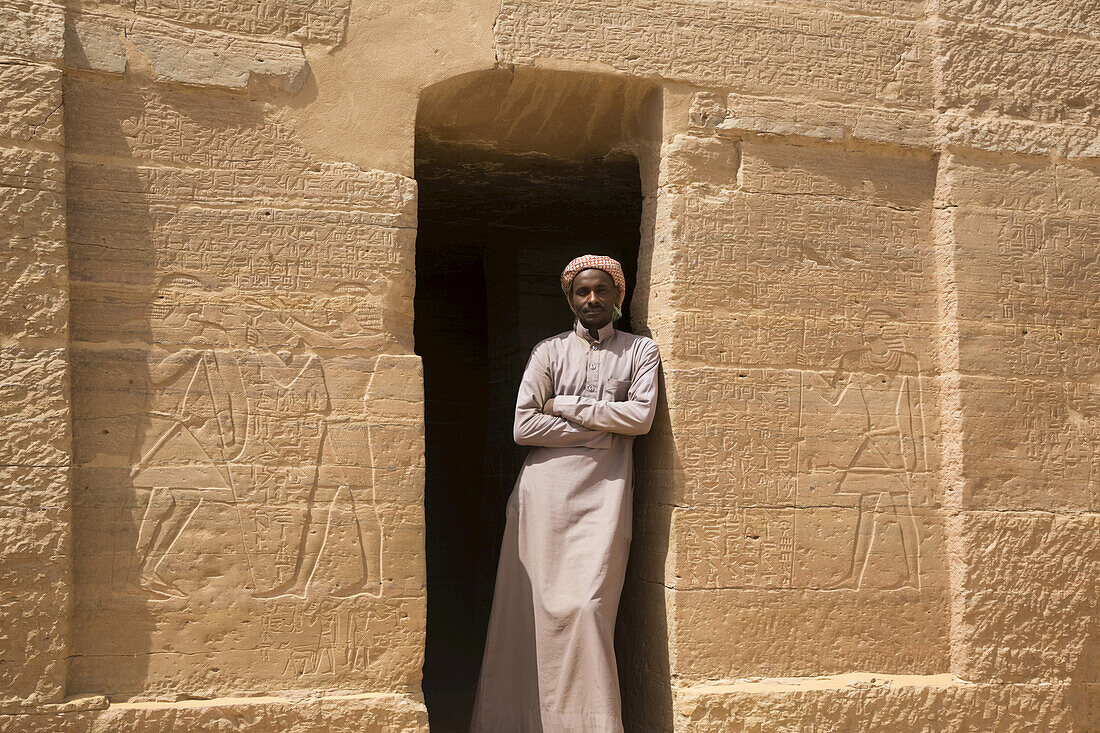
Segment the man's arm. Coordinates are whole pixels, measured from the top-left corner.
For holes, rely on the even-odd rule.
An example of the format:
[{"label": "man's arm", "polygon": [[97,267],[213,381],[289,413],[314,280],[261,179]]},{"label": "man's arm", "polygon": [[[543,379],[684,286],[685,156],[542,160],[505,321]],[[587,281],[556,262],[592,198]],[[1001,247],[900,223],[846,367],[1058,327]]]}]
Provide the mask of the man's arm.
[{"label": "man's arm", "polygon": [[905,455],[906,470],[911,473],[920,473],[928,470],[926,446],[926,433],[923,412],[921,382],[921,375],[918,367],[915,374],[903,376],[899,397],[898,411],[899,423]]},{"label": "man's arm", "polygon": [[550,447],[584,447],[604,449],[609,448],[612,439],[609,433],[576,425],[561,416],[543,414],[542,405],[553,396],[553,385],[545,344],[540,344],[533,350],[525,370],[518,394],[514,425],[514,441],[520,445]]},{"label": "man's arm", "polygon": [[575,396],[558,396],[554,398],[553,412],[568,420],[587,428],[626,435],[642,435],[650,430],[656,410],[660,358],[656,344],[649,343],[640,360],[625,401],[607,401]]}]

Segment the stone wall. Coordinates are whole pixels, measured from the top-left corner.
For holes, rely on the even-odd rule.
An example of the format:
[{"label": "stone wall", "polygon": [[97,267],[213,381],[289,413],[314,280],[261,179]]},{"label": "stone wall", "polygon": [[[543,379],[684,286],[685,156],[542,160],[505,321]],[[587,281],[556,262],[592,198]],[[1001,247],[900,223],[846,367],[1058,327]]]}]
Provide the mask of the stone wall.
[{"label": "stone wall", "polygon": [[[664,355],[664,402],[652,436],[641,442],[633,554],[619,637],[629,730],[1100,730],[1100,654],[1095,587],[1100,577],[1100,16],[1091,2],[638,0],[457,0],[453,2],[14,1],[0,7],[0,236],[5,243],[0,281],[0,474],[0,730],[425,730],[428,721],[419,689],[425,626],[422,376],[412,337],[417,190],[413,167],[418,102],[425,89],[455,76],[494,68],[507,93],[443,96],[431,116],[465,144],[569,159],[594,154],[603,138],[630,137],[641,168],[644,207],[632,326],[655,337]],[[539,124],[540,76],[570,72],[580,90],[607,75],[656,89],[660,98],[623,130],[614,105],[575,111],[576,132]],[[512,127],[484,111],[514,109]]]}]

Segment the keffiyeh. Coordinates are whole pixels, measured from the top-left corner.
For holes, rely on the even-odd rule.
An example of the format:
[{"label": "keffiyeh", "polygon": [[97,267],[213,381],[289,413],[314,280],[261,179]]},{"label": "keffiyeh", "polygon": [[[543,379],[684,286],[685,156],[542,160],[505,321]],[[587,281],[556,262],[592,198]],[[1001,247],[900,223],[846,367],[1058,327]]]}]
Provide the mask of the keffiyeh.
[{"label": "keffiyeh", "polygon": [[577,274],[586,269],[598,269],[607,273],[613,280],[619,292],[618,303],[621,306],[625,297],[626,289],[625,275],[619,262],[608,256],[587,254],[576,258],[567,265],[561,274],[561,286],[567,297],[571,295],[572,283]]}]

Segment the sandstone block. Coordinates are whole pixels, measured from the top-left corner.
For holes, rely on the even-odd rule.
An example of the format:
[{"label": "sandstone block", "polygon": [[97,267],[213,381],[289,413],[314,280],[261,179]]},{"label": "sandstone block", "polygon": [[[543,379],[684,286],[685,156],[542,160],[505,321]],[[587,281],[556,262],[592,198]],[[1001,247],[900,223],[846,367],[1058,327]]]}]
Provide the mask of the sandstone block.
[{"label": "sandstone block", "polygon": [[0,388],[4,398],[0,403],[0,430],[4,436],[0,444],[0,466],[22,466],[61,467],[69,465],[69,444],[68,367],[65,351],[61,349],[30,351],[13,346],[0,348],[0,374],[4,375]]},{"label": "sandstone block", "polygon": [[504,61],[521,64],[553,60],[586,62],[638,76],[670,79],[711,87],[738,87],[756,93],[780,93],[819,98],[898,103],[906,107],[929,103],[928,82],[922,62],[923,35],[912,20],[851,15],[810,6],[775,6],[762,3],[740,3],[719,8],[687,2],[649,4],[627,7],[610,0],[564,3],[541,0],[529,3],[505,2],[495,28],[497,54]]},{"label": "sandstone block", "polygon": [[1095,511],[1100,505],[1100,469],[1097,462],[1100,455],[1100,389],[1093,382],[967,377],[963,379],[963,447],[967,464],[966,493],[962,500],[967,508],[1057,511]]},{"label": "sandstone block", "polygon": [[349,0],[288,0],[266,8],[261,12],[250,4],[228,4],[210,0],[188,0],[184,2],[169,2],[165,0],[138,0],[134,9],[140,14],[233,33],[290,38],[338,46],[345,38],[350,6]]},{"label": "sandstone block", "polygon": [[1095,514],[1063,516],[1028,512],[969,512],[965,515],[962,538],[968,560],[963,585],[962,620],[966,634],[960,674],[969,678],[1015,682],[1064,680],[1094,684],[1100,679],[1100,666],[1096,653],[1096,596],[1088,591],[1100,573],[1099,523]]},{"label": "sandstone block", "polygon": [[15,148],[0,148],[0,163],[3,167],[0,171],[0,186],[7,187],[27,188],[34,190],[46,190],[57,193],[63,192],[64,170],[60,156],[53,152],[37,151]]},{"label": "sandstone block", "polygon": [[966,371],[990,374],[1080,380],[1092,373],[1098,357],[1096,338],[1097,323],[1091,284],[1097,276],[1095,243],[1100,222],[1093,213],[1100,195],[1095,172],[1089,166],[1053,165],[1031,161],[1015,161],[999,164],[956,156],[949,161],[950,201],[958,206],[951,220],[953,238],[957,243],[957,268],[959,281],[960,361]]},{"label": "sandstone block", "polygon": [[22,142],[33,140],[44,143],[59,143],[62,139],[61,85],[61,71],[48,65],[13,61],[1,61],[0,66],[0,137]]},{"label": "sandstone block", "polygon": [[895,674],[932,674],[948,667],[948,597],[943,591],[860,590],[856,591],[724,589],[673,591],[669,625],[675,640],[673,671],[683,681],[694,682],[717,678],[733,679],[753,675],[793,676],[838,673],[852,669],[873,669]]},{"label": "sandstone block", "polygon": [[0,508],[0,620],[3,631],[0,635],[0,698],[28,702],[47,702],[59,700],[65,693],[66,662],[69,640],[69,606],[71,602],[70,569],[71,557],[67,470],[36,468],[5,468],[0,473],[9,489]]},{"label": "sandstone block", "polygon": [[1020,117],[1043,122],[1060,122],[1096,126],[1100,112],[1096,102],[1099,82],[1088,64],[1081,64],[1079,59],[1095,57],[1100,50],[1100,40],[998,29],[984,24],[944,21],[936,28],[942,45],[944,82],[937,105],[966,111],[972,114],[993,113],[1007,117]]},{"label": "sandstone block", "polygon": [[63,38],[65,23],[63,5],[50,2],[36,2],[23,0],[18,2],[7,3],[0,10],[0,48],[4,56],[41,61],[60,61],[63,53]]},{"label": "sandstone block", "polygon": [[0,256],[4,274],[0,282],[0,334],[12,338],[26,338],[31,337],[55,339],[63,339],[67,327],[68,299],[65,292],[67,281],[67,263],[64,255],[65,247],[61,241],[32,237],[3,240],[6,249]]},{"label": "sandstone block", "polygon": [[[794,102],[740,94],[730,94],[719,106],[719,117],[710,126],[722,131],[743,131],[771,135],[796,136],[832,142],[855,141],[869,141],[894,144],[905,147],[926,148],[935,144],[934,117],[928,112],[916,110],[883,109],[858,105],[824,101],[804,101]],[[691,119],[693,127],[698,123],[694,114]]]},{"label": "sandstone block", "polygon": [[822,679],[777,679],[694,686],[677,692],[675,731],[714,732],[732,730],[759,732],[774,731],[785,733],[810,730],[834,733],[851,730],[886,731],[915,726],[948,733],[962,733],[969,730],[1013,730],[1039,726],[1048,730],[1088,730],[1094,720],[1083,706],[1083,698],[1090,694],[1088,685],[1026,685],[1014,686],[973,684],[942,675],[901,675],[861,674]]},{"label": "sandstone block", "polygon": [[[312,733],[365,731],[369,733],[409,733],[427,730],[427,716],[423,703],[418,697],[383,693],[368,693],[299,697],[254,696],[168,702],[135,702],[97,705],[94,698],[78,698],[77,702],[90,699],[93,704],[82,707],[73,705],[39,706],[14,719],[19,730],[34,733],[48,731],[62,733],[105,733],[118,731],[128,733],[164,729],[195,731],[233,729],[292,730]],[[7,730],[4,719],[0,718],[0,728]]]},{"label": "sandstone block", "polygon": [[1090,3],[1081,3],[1062,0],[1055,2],[1038,2],[1031,0],[1009,3],[992,0],[949,0],[941,7],[944,13],[969,20],[1027,30],[1043,30],[1057,33],[1076,34],[1100,37],[1100,23],[1095,14],[1096,8]]},{"label": "sandstone block", "polygon": [[292,93],[299,91],[308,73],[308,69],[301,46],[295,43],[262,40],[196,29],[140,17],[136,19],[81,11],[73,15],[67,42],[68,60],[74,67],[114,73],[123,73],[127,65],[124,37],[152,62],[158,81],[236,89],[244,89],[253,76],[267,80]]},{"label": "sandstone block", "polygon": [[128,20],[122,17],[82,12],[73,12],[68,15],[65,38],[65,57],[66,65],[72,68],[83,69],[119,74],[125,73],[127,66],[126,47],[124,41]]},{"label": "sandstone block", "polygon": [[226,35],[190,30],[183,27],[138,20],[129,32],[128,38],[152,60],[158,80],[205,86],[220,86],[232,89],[246,88],[251,75],[269,79],[288,92],[298,93],[309,71],[300,44],[261,42]]}]

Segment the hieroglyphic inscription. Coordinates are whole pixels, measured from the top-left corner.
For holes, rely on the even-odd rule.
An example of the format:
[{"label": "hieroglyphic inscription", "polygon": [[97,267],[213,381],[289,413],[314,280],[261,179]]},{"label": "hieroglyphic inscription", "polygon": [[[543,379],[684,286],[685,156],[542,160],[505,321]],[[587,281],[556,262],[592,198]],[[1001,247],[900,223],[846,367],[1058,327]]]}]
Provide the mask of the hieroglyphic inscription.
[{"label": "hieroglyphic inscription", "polygon": [[[934,406],[926,376],[935,299],[929,239],[931,182],[927,160],[916,158],[887,161],[874,154],[823,153],[825,161],[816,166],[799,149],[755,143],[743,151],[742,177],[708,189],[669,186],[675,247],[682,249],[671,300],[679,307],[670,362],[683,368],[669,373],[670,407],[676,435],[683,437],[684,501],[697,512],[684,520],[692,587],[879,589],[919,589],[924,581],[922,553],[926,507],[933,505]],[[914,177],[899,187],[883,178],[880,165],[909,166]]]},{"label": "hieroglyphic inscription", "polygon": [[289,37],[337,45],[344,39],[350,9],[350,0],[250,0],[246,2],[231,2],[227,0],[187,0],[183,1],[149,0],[137,0],[135,9],[139,14],[156,16],[202,27],[214,27],[228,32]]},{"label": "hieroglyphic inscription", "polygon": [[[70,234],[75,255],[73,274],[78,279],[75,300],[101,302],[120,285],[118,273],[125,271],[124,284],[141,289],[116,307],[115,317],[125,312],[124,319],[141,318],[146,290],[171,273],[198,273],[210,288],[262,295],[270,305],[309,311],[329,322],[345,317],[338,314],[354,310],[359,328],[379,330],[396,309],[408,306],[400,295],[404,283],[411,280],[411,237],[406,230],[385,225],[385,218],[360,212],[321,211],[267,207],[256,210],[136,204],[121,202],[117,194],[85,194],[70,204],[74,213],[104,212],[91,219],[76,216]],[[82,340],[109,341],[118,337],[95,310],[76,311],[72,327]],[[110,225],[110,234],[104,236],[104,225]],[[117,246],[104,248],[104,239]]]},{"label": "hieroglyphic inscription", "polygon": [[1075,378],[1089,374],[1100,362],[1100,305],[1092,295],[1100,270],[1095,244],[1100,234],[1100,215],[1059,216],[1000,210],[992,215],[996,230],[996,261],[1001,271],[996,279],[995,297],[1001,308],[998,319],[1007,324],[1003,337],[1005,349],[998,354],[1004,368],[1013,373]]},{"label": "hieroglyphic inscription", "polygon": [[[684,358],[702,358],[711,363],[751,365],[795,364],[800,349],[819,354],[835,352],[837,334],[852,329],[869,301],[888,302],[906,310],[911,325],[907,335],[924,341],[932,336],[921,324],[931,313],[932,292],[926,257],[912,242],[927,235],[927,211],[901,211],[859,203],[731,192],[724,195],[685,194],[671,205],[682,206],[684,228],[677,234],[684,247],[685,266],[678,278],[682,286],[675,301],[686,308],[704,307],[736,314],[736,328],[728,328],[730,316],[685,332],[681,346]],[[772,305],[780,300],[789,306],[777,313]]]},{"label": "hieroglyphic inscription", "polygon": [[967,506],[1051,510],[1088,510],[1097,505],[1096,462],[1096,375],[1100,365],[1100,303],[1095,295],[1100,266],[1096,245],[1100,232],[1096,206],[1100,198],[1094,168],[1022,159],[1001,163],[956,154],[947,163],[956,208],[951,222],[962,255],[959,261],[960,365],[968,376],[963,401],[967,409],[963,440],[974,469],[968,479]]},{"label": "hieroglyphic inscription", "polygon": [[70,689],[125,695],[216,694],[319,684],[405,689],[419,670],[424,589],[415,548],[420,509],[410,504],[422,479],[418,372],[400,354],[410,349],[415,183],[405,176],[314,159],[274,107],[238,96],[154,85],[136,86],[105,76],[75,72],[71,111],[80,131],[71,141],[68,176],[72,346],[77,399],[73,430],[80,498],[74,521],[84,549]]},{"label": "hieroglyphic inscription", "polygon": [[388,637],[399,622],[400,611],[380,607],[368,614],[344,604],[325,601],[311,601],[300,607],[282,607],[274,609],[259,620],[258,639],[259,659],[289,679],[340,679],[342,675],[369,672],[379,673],[395,650],[388,648]]},{"label": "hieroglyphic inscription", "polygon": [[[734,490],[740,505],[755,507],[792,506],[795,499],[796,443],[794,439],[798,426],[798,380],[796,375],[774,370],[685,369],[675,371],[675,379],[670,379],[670,415],[691,439],[683,461],[693,477],[690,499],[692,504],[722,505]],[[680,323],[688,329],[694,321],[686,315]]]},{"label": "hieroglyphic inscription", "polygon": [[701,3],[684,0],[624,4],[615,0],[586,0],[579,2],[540,1],[536,2],[505,2],[495,28],[499,57],[515,64],[549,58],[600,62],[634,75],[663,77],[711,86],[736,86],[747,91],[876,100],[918,105],[929,101],[919,62],[917,25],[911,20],[842,14],[821,9],[760,3]]},{"label": "hieroglyphic inscription", "polygon": [[337,501],[348,503],[361,565],[359,579],[332,594],[345,596],[380,593],[380,534],[373,506],[373,486],[326,486],[317,481],[320,465],[331,462],[332,440],[327,431],[331,408],[322,358],[314,349],[366,347],[378,340],[377,331],[364,328],[353,311],[346,312],[335,330],[315,328],[291,313],[279,312],[256,298],[247,298],[240,306],[211,304],[202,296],[203,284],[197,277],[180,273],[164,278],[148,306],[153,355],[146,429],[140,433],[130,474],[134,486],[149,492],[138,534],[134,584],[156,599],[187,596],[173,581],[161,574],[160,566],[204,500],[227,501],[234,505],[253,595],[262,599],[287,595],[304,597],[321,555]]},{"label": "hieroglyphic inscription", "polygon": [[965,434],[967,451],[973,466],[967,499],[969,506],[1022,509],[1095,511],[1100,505],[1100,386],[1094,381],[1067,381],[1026,378],[990,378],[970,377],[964,383],[970,394],[963,401],[969,412]]}]

